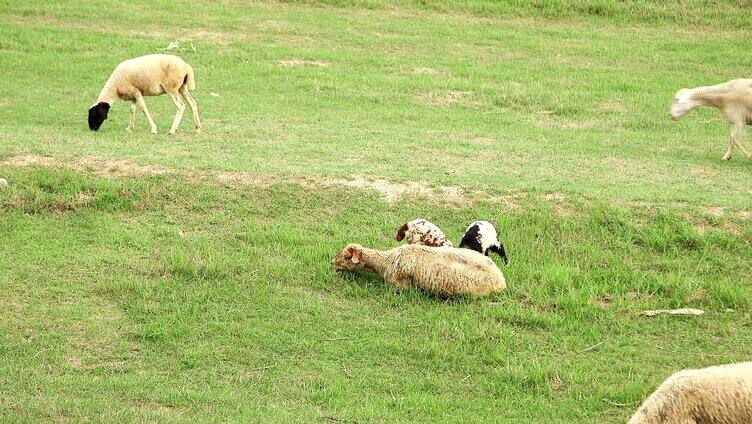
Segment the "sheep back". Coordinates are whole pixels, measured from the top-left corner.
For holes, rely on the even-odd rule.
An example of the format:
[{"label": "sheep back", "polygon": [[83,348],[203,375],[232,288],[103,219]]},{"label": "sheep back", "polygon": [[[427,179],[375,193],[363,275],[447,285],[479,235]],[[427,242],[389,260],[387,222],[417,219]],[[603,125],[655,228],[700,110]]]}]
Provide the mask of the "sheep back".
[{"label": "sheep back", "polygon": [[752,423],[752,362],[747,362],[678,372],[667,379],[654,393],[650,395],[630,420],[628,424],[745,424]]},{"label": "sheep back", "polygon": [[466,249],[461,249],[450,247],[433,247],[418,245],[404,245],[389,251],[389,258],[384,274],[385,279],[394,280],[403,280],[407,279],[424,289],[446,295],[471,294],[480,296],[503,290],[506,286],[505,278],[494,262],[482,254]]},{"label": "sheep back", "polygon": [[116,90],[119,97],[126,100],[135,99],[139,93],[145,96],[154,96],[169,92],[177,92],[183,84],[187,84],[189,89],[195,88],[194,73],[192,67],[180,58],[172,55],[158,54],[152,54],[131,59],[121,62],[112,73],[110,79]]}]

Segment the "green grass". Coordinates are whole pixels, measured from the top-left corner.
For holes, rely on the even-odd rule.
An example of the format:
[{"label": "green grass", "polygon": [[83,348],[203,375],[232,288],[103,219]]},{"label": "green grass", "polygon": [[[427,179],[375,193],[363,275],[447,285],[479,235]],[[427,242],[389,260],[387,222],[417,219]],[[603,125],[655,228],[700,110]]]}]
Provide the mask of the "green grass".
[{"label": "green grass", "polygon": [[[749,359],[752,333],[752,162],[737,155],[730,163],[720,161],[729,128],[715,110],[702,110],[674,123],[666,112],[676,89],[749,75],[750,5],[746,2],[574,2],[388,1],[127,3],[103,2],[0,3],[0,175],[11,183],[0,198],[0,422],[421,422],[622,423],[663,378],[677,369]],[[456,241],[469,221],[480,218],[497,220],[512,263],[503,268],[510,290],[488,299],[441,299],[416,290],[394,291],[371,274],[334,274],[328,262],[348,241],[388,249],[400,224],[418,215],[433,220]],[[161,132],[152,138],[142,115],[133,134],[126,134],[128,104],[116,104],[99,133],[86,129],[86,113],[112,68],[124,58],[155,52],[175,39],[182,42],[179,54],[195,67],[204,135],[193,135],[188,114],[177,136],[165,135],[174,111],[167,97],[146,98]],[[379,192],[343,186],[342,181],[359,179],[432,185],[438,191],[429,197],[410,194],[388,203]],[[701,307],[707,314],[696,318],[641,317],[641,310],[676,307]],[[20,166],[19,155],[51,157],[31,166]]]}]

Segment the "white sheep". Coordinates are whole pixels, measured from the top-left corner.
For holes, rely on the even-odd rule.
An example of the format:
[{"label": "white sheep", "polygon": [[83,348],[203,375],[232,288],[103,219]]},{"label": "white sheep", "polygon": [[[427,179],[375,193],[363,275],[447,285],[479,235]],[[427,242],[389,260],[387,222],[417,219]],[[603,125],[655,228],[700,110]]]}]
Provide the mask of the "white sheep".
[{"label": "white sheep", "polygon": [[501,257],[505,264],[508,264],[508,260],[504,246],[498,239],[497,231],[493,224],[487,221],[473,221],[467,228],[460,242],[459,247],[474,250],[487,256],[491,252],[495,252]]},{"label": "white sheep", "polygon": [[424,219],[414,219],[404,224],[398,231],[395,238],[398,241],[406,240],[408,244],[417,244],[429,246],[439,247],[443,246],[448,247],[453,247],[452,243],[447,238],[442,230],[434,224]]},{"label": "white sheep", "polygon": [[746,362],[678,372],[667,379],[654,393],[649,396],[630,420],[629,424],[752,424],[752,362]]},{"label": "white sheep", "polygon": [[135,126],[136,106],[140,107],[147,119],[153,135],[157,133],[157,127],[148,110],[142,96],[157,96],[165,93],[170,97],[177,109],[169,134],[174,134],[178,127],[182,118],[185,106],[180,97],[187,102],[192,111],[196,132],[200,133],[202,128],[196,102],[188,90],[195,90],[195,81],[193,68],[180,58],[172,55],[158,54],[152,54],[131,59],[121,62],[112,73],[106,82],[96,102],[89,110],[88,124],[91,130],[97,131],[107,116],[110,108],[117,100],[124,100],[131,101],[131,108],[130,121],[127,131],[132,132]]},{"label": "white sheep", "polygon": [[731,133],[727,150],[722,160],[731,160],[733,148],[738,147],[747,157],[752,158],[752,154],[743,144],[744,125],[752,123],[752,79],[736,79],[717,85],[700,87],[689,89],[682,89],[677,92],[670,112],[672,119],[678,119],[687,113],[701,106],[711,106],[720,110],[731,126]]},{"label": "white sheep", "polygon": [[387,251],[383,251],[366,248],[358,244],[349,244],[338,254],[331,263],[336,270],[365,270],[375,272],[381,275],[386,283],[398,288],[406,288],[414,284],[428,291],[447,296],[465,294],[483,296],[504,290],[506,286],[505,278],[494,262],[482,254],[466,249],[447,247],[433,247],[413,244],[403,245]]}]

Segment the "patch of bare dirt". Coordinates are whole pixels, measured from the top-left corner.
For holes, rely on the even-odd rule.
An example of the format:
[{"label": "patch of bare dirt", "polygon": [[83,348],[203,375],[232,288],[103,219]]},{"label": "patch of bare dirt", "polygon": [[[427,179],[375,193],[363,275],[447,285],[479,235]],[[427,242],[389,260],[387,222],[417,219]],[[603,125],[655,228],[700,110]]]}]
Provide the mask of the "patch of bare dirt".
[{"label": "patch of bare dirt", "polygon": [[6,98],[2,98],[1,100],[0,98],[0,108],[7,108],[11,106],[11,104],[10,100]]},{"label": "patch of bare dirt", "polygon": [[170,172],[169,168],[159,165],[142,165],[130,160],[116,159],[107,159],[101,158],[91,155],[87,155],[72,162],[66,163],[60,162],[56,158],[31,154],[22,154],[5,159],[0,163],[4,165],[16,167],[43,167],[66,168],[81,171],[85,171],[107,177],[134,177],[148,175],[162,175]]},{"label": "patch of bare dirt", "polygon": [[169,173],[170,169],[164,166],[158,165],[142,165],[129,160],[121,160],[104,159],[91,155],[87,155],[75,162],[75,166],[80,170],[86,170],[102,176],[111,177],[135,177],[147,175],[161,175]]},{"label": "patch of bare dirt", "polygon": [[752,219],[752,211],[737,211],[735,215],[739,218],[746,220],[751,219]]},{"label": "patch of bare dirt", "polygon": [[393,182],[381,179],[370,180],[358,176],[355,180],[337,179],[319,180],[318,183],[327,186],[337,186],[350,187],[365,190],[372,190],[380,193],[385,201],[390,204],[393,204],[405,197],[414,196],[437,198],[447,203],[465,205],[471,203],[468,198],[464,195],[464,191],[461,187],[455,186],[448,186],[432,187],[426,183],[418,182]]},{"label": "patch of bare dirt", "polygon": [[506,210],[514,212],[521,212],[523,208],[522,204],[524,203],[526,195],[522,194],[509,195],[499,196],[493,196],[479,197],[480,193],[474,193],[473,198],[478,198],[486,200],[491,203],[499,204],[503,206]]},{"label": "patch of bare dirt", "polygon": [[714,217],[721,217],[724,215],[726,207],[707,207],[703,209],[705,213],[710,215]]},{"label": "patch of bare dirt", "polygon": [[327,67],[331,64],[323,61],[315,60],[291,59],[285,60],[277,60],[276,63],[280,66],[285,67],[308,66]]},{"label": "patch of bare dirt", "polygon": [[607,309],[614,299],[614,295],[607,293],[602,295],[599,298],[594,301],[594,303],[596,307],[603,310]]}]

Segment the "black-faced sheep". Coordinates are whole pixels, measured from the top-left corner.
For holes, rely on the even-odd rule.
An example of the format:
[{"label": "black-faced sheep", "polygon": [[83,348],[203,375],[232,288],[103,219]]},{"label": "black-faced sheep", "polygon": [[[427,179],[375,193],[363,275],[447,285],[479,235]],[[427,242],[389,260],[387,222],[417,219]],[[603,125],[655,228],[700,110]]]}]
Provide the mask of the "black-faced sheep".
[{"label": "black-faced sheep", "polygon": [[387,251],[383,251],[366,248],[358,244],[349,244],[338,253],[331,263],[336,270],[366,270],[380,274],[386,283],[398,288],[405,288],[414,284],[428,291],[447,296],[465,294],[476,296],[483,296],[504,290],[506,286],[505,278],[493,261],[479,253],[466,249],[447,247],[432,247],[420,245],[404,245]]},{"label": "black-faced sheep", "polygon": [[752,124],[752,79],[735,79],[722,84],[679,90],[675,95],[674,102],[670,112],[672,119],[678,119],[687,113],[701,106],[711,106],[720,110],[731,126],[731,133],[727,150],[722,159],[727,160],[731,159],[733,148],[738,147],[747,157],[752,158],[752,154],[743,144],[743,132],[746,124]]},{"label": "black-faced sheep", "polygon": [[404,224],[398,231],[396,235],[396,241],[406,240],[408,244],[417,244],[436,247],[453,247],[452,243],[447,238],[441,229],[431,222],[424,219],[414,219]]},{"label": "black-faced sheep", "polygon": [[629,424],[752,424],[752,362],[746,362],[678,372],[670,377],[653,393],[646,400],[630,420]]},{"label": "black-faced sheep", "polygon": [[162,54],[152,54],[131,59],[121,62],[112,73],[106,82],[96,102],[89,110],[88,122],[90,130],[97,131],[103,122],[107,118],[110,107],[118,100],[131,101],[130,123],[126,131],[131,132],[135,128],[136,111],[137,105],[142,110],[150,126],[152,135],[157,133],[157,127],[148,110],[144,101],[143,96],[157,96],[165,93],[170,97],[177,109],[169,134],[174,134],[180,123],[185,107],[181,98],[187,102],[192,111],[196,132],[200,133],[202,128],[196,103],[188,90],[195,90],[195,81],[193,68],[180,58],[175,56]]},{"label": "black-faced sheep", "polygon": [[495,252],[501,257],[505,264],[508,264],[508,260],[504,246],[498,239],[497,231],[493,224],[487,221],[474,221],[468,227],[460,242],[459,247],[473,250],[488,256],[489,252]]}]

